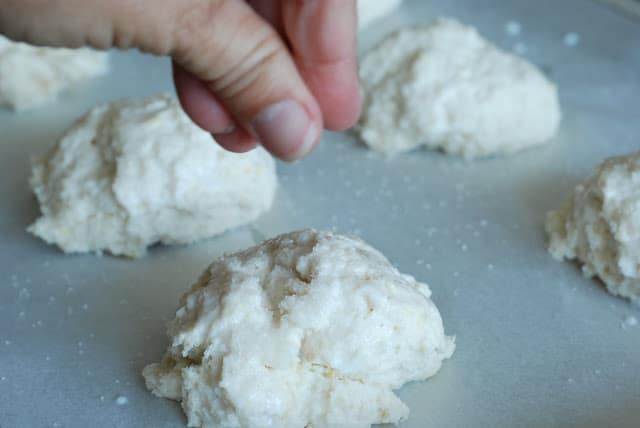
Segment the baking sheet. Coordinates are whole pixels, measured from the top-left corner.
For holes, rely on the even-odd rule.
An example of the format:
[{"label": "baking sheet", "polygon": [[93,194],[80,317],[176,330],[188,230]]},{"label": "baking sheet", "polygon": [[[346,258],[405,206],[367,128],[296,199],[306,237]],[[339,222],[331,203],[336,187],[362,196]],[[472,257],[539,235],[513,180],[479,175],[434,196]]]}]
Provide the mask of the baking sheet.
[{"label": "baking sheet", "polygon": [[640,0],[599,0],[612,5],[622,10],[623,12],[638,16],[640,16]]},{"label": "baking sheet", "polygon": [[[363,33],[363,50],[399,25],[429,21],[437,15],[451,15],[478,27],[485,36],[506,48],[524,50],[526,57],[545,68],[559,85],[565,116],[560,134],[552,145],[511,157],[469,163],[432,152],[420,151],[389,160],[368,152],[348,134],[330,134],[310,160],[293,165],[279,164],[281,186],[274,209],[255,224],[191,247],[155,247],[146,258],[135,262],[106,256],[66,256],[25,233],[24,229],[39,214],[28,188],[29,156],[43,152],[73,119],[95,103],[171,90],[168,61],[131,52],[113,54],[113,73],[74,91],[55,105],[18,115],[0,111],[0,427],[180,427],[186,424],[178,403],[156,398],[146,391],[140,372],[146,363],[158,361],[167,344],[164,323],[172,317],[179,297],[212,259],[279,233],[309,226],[358,234],[386,254],[402,270],[430,284],[448,333],[457,335],[457,351],[434,379],[405,386],[399,393],[413,411],[403,427],[640,427],[640,326],[632,326],[640,311],[625,301],[608,295],[598,282],[583,278],[575,265],[556,262],[545,252],[543,226],[544,212],[557,206],[602,158],[640,149],[640,25],[635,20],[599,3],[580,0],[472,0],[407,1],[401,10]],[[509,20],[521,23],[522,33],[517,37],[506,34],[504,27]],[[572,31],[581,37],[578,46],[565,46],[564,37]]]}]

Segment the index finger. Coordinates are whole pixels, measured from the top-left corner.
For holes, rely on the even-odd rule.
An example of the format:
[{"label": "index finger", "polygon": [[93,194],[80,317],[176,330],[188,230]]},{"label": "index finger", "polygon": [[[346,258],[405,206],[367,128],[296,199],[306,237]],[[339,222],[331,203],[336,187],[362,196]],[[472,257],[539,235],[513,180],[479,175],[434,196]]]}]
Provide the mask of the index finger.
[{"label": "index finger", "polygon": [[361,102],[357,65],[357,16],[355,0],[312,0],[308,1],[282,0],[282,9],[285,32],[288,38],[298,70],[320,105],[327,128],[333,130],[343,130],[353,125],[360,114]]}]

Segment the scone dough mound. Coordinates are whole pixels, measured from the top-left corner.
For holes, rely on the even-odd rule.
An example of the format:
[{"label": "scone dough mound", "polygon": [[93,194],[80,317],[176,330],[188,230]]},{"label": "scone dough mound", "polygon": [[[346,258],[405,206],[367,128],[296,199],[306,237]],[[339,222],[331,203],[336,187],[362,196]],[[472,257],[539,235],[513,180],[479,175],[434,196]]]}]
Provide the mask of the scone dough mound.
[{"label": "scone dough mound", "polygon": [[603,162],[585,184],[577,187],[572,196],[560,209],[550,212],[547,217],[546,228],[549,238],[549,250],[556,259],[575,259],[582,263],[584,274],[590,277],[597,276],[605,283],[608,290],[611,294],[626,297],[640,304],[640,153],[612,158]]},{"label": "scone dough mound", "polygon": [[17,110],[22,110],[42,105],[52,100],[62,91],[78,83],[103,74],[108,70],[108,53],[86,49],[73,49],[37,47],[22,43],[14,42],[0,35],[0,106],[5,106]]},{"label": "scone dough mound", "polygon": [[148,387],[155,395],[181,401],[191,427],[367,427],[374,423],[395,423],[407,417],[408,409],[392,391],[407,382],[426,379],[438,371],[443,360],[450,357],[455,349],[452,338],[445,336],[439,312],[431,300],[428,286],[398,272],[383,255],[358,239],[311,230],[306,230],[280,236],[243,252],[227,256],[213,263],[181,301],[176,317],[169,325],[168,333],[172,342],[161,363],[148,366],[142,371]]},{"label": "scone dough mound", "polygon": [[360,70],[365,99],[363,116],[359,125],[360,136],[370,148],[388,154],[408,151],[422,145],[467,158],[514,152],[546,142],[556,133],[561,117],[556,87],[535,67],[521,58],[505,53],[482,38],[475,29],[451,19],[440,19],[431,25],[404,29],[392,35],[364,57]]},{"label": "scone dough mound", "polygon": [[73,125],[53,148],[33,166],[31,184],[40,204],[42,215],[28,230],[48,242],[57,244],[66,252],[100,252],[105,250],[115,255],[138,257],[145,253],[146,247],[158,242],[168,244],[189,243],[221,233],[231,228],[251,222],[271,206],[277,184],[274,161],[261,147],[246,154],[236,154],[225,151],[212,140],[211,135],[194,125],[182,110],[176,99],[167,95],[140,100],[126,100],[95,108]]},{"label": "scone dough mound", "polygon": [[361,29],[367,26],[373,22],[396,9],[402,2],[402,0],[357,0],[358,16],[358,27]]}]

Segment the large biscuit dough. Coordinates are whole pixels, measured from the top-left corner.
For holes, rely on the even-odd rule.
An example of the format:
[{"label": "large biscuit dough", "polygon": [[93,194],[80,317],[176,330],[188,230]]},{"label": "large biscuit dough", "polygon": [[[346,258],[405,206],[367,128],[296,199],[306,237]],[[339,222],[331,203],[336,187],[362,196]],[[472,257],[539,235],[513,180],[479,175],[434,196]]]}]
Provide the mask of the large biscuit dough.
[{"label": "large biscuit dough", "polygon": [[451,19],[439,19],[432,25],[407,28],[392,35],[366,55],[361,65],[361,80],[365,95],[364,111],[359,127],[360,136],[371,149],[389,154],[408,151],[422,145],[469,158],[514,152],[547,142],[556,133],[561,117],[556,87],[536,68],[525,60],[502,51],[482,38],[476,30]]},{"label": "large biscuit dough", "polygon": [[108,53],[86,49],[73,49],[37,47],[22,43],[14,42],[0,35],[0,106],[6,106],[18,111],[42,105],[56,98],[59,93],[81,82],[106,73],[108,69]]},{"label": "large biscuit dough", "polygon": [[393,392],[405,383],[432,377],[454,350],[453,339],[445,335],[440,314],[431,300],[429,287],[397,271],[382,254],[358,239],[312,230],[306,230],[280,236],[248,250],[219,259],[204,272],[197,283],[183,296],[175,318],[169,325],[170,345],[161,363],[147,366],[143,372],[148,387],[156,395],[180,401],[192,427],[253,427],[302,428],[367,427],[375,423],[396,423],[408,416],[408,409]]},{"label": "large biscuit dough", "polygon": [[546,228],[549,238],[549,250],[556,259],[578,260],[581,264],[584,274],[590,277],[597,276],[601,279],[612,294],[626,297],[640,304],[640,152],[630,155],[612,158],[599,165],[595,173],[583,185],[579,185],[566,203],[559,209],[548,214]]},{"label": "large biscuit dough", "polygon": [[246,154],[236,154],[225,151],[213,141],[211,135],[194,125],[171,96],[159,96],[141,100],[126,100],[95,108],[73,125],[53,148],[41,159],[34,164],[31,184],[40,204],[42,215],[28,230],[48,242],[56,244],[66,252],[102,252],[137,257],[143,255],[147,247],[158,242],[169,244],[189,243],[221,233],[231,228],[248,223],[270,208],[277,185],[274,161],[265,150],[258,148]]}]

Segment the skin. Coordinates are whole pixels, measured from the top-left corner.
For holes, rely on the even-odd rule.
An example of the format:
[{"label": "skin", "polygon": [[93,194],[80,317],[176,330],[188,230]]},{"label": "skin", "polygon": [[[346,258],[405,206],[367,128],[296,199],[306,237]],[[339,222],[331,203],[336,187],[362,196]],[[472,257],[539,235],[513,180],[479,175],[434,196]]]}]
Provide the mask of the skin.
[{"label": "skin", "polygon": [[322,129],[341,131],[352,126],[360,114],[361,102],[357,71],[356,46],[356,0],[16,0],[0,0],[0,32],[12,39],[39,45],[71,47],[90,46],[99,49],[136,49],[156,55],[169,56],[173,59],[173,75],[178,96],[184,109],[196,124],[212,134],[218,143],[230,151],[245,152],[261,144],[274,155],[285,160],[297,160],[307,155],[318,143]]}]

